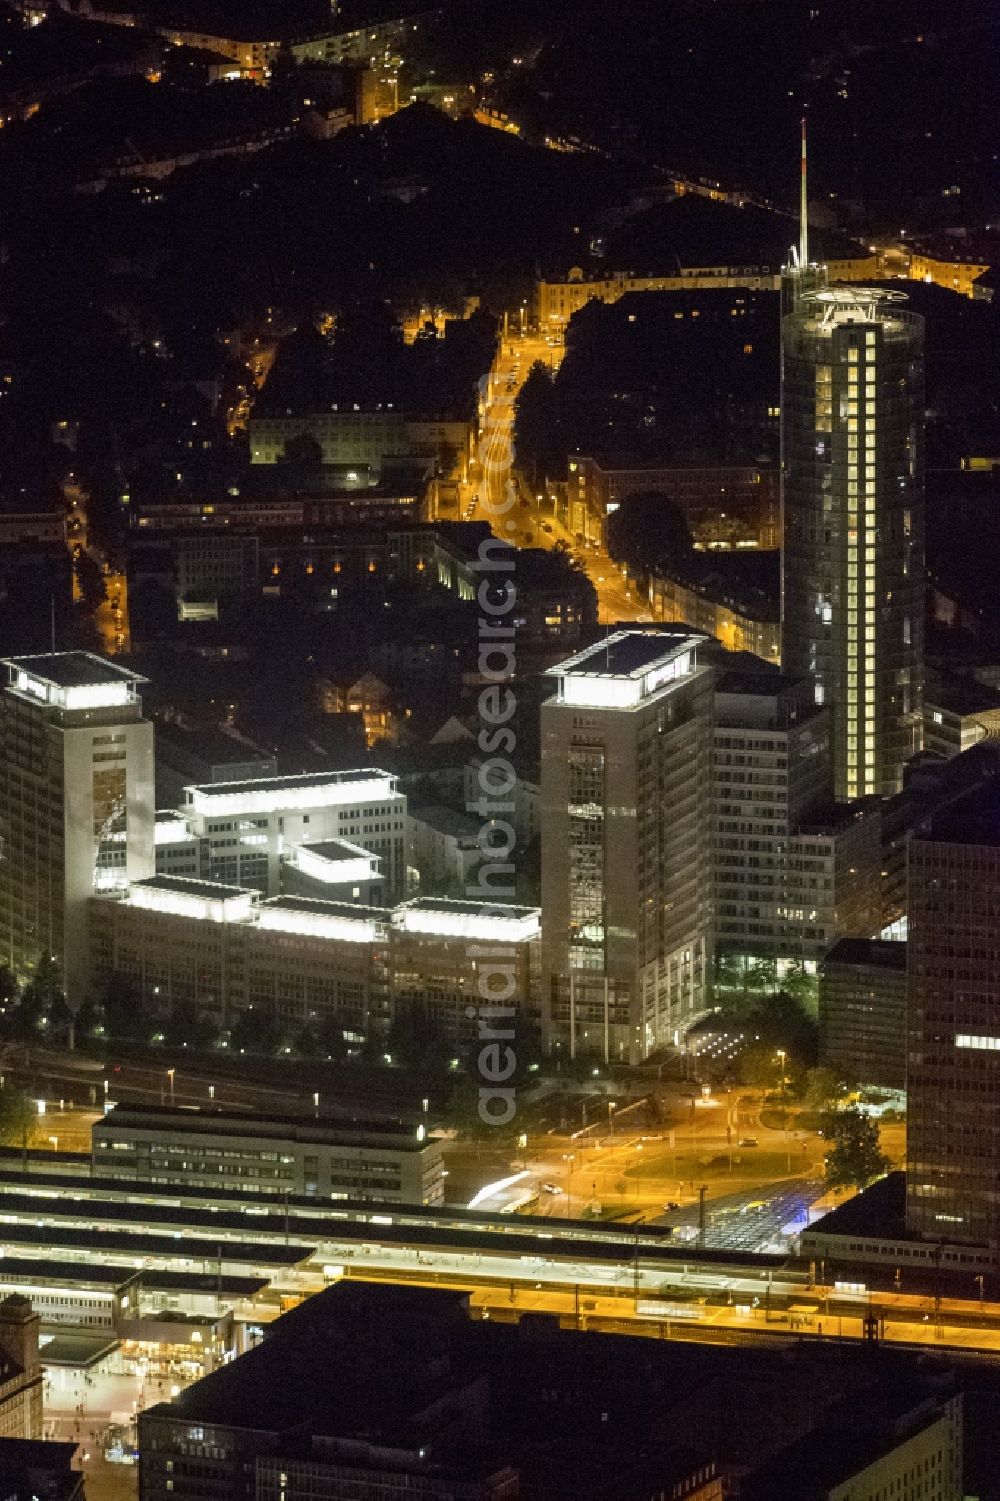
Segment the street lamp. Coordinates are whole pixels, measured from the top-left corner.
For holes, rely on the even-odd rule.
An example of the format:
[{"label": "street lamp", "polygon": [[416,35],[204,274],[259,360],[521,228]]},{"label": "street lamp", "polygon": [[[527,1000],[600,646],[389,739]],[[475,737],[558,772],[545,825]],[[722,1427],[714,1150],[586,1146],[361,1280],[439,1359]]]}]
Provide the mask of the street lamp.
[{"label": "street lamp", "polygon": [[785,1069],[786,1051],[782,1049],[777,1049],[777,1056],[780,1062],[781,1072],[781,1092],[782,1116],[786,1150],[786,1171],[790,1176],[790,1143],[789,1139],[785,1087],[786,1082],[785,1075]]},{"label": "street lamp", "polygon": [[175,1103],[175,1068],[171,1067],[166,1070],[167,1077],[169,1082],[170,1096],[170,1102],[173,1107]]}]

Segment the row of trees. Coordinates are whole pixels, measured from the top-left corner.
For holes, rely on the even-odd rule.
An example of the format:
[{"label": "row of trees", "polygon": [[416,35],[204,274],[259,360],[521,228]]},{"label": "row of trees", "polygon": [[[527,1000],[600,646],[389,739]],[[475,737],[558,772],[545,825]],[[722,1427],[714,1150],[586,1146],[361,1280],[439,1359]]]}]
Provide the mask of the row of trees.
[{"label": "row of trees", "polygon": [[[102,1054],[109,1048],[184,1048],[204,1052],[225,1047],[229,1052],[259,1057],[291,1057],[305,1061],[343,1063],[350,1054],[363,1064],[401,1067],[432,1080],[459,1071],[465,1061],[440,1020],[417,998],[399,1009],[386,1035],[373,1034],[351,1051],[345,1034],[352,1029],[352,1021],[332,1015],[284,1024],[270,1007],[249,1006],[225,1029],[192,1002],[177,1002],[168,1013],[153,1007],[127,975],[112,973],[98,994],[86,998],[74,1017],[67,1006],[58,965],[46,956],[22,990],[10,970],[0,968],[0,1011],[3,1035],[8,1041],[66,1043],[72,1026],[75,1047]],[[537,1030],[525,1024],[519,1029],[515,1051],[522,1069],[540,1057]]]},{"label": "row of trees", "polygon": [[21,987],[12,971],[5,966],[0,966],[0,1012],[3,1035],[7,1040],[38,1041],[49,1038],[66,1040],[73,1017],[67,1005],[59,966],[51,957],[41,956],[30,979]]}]

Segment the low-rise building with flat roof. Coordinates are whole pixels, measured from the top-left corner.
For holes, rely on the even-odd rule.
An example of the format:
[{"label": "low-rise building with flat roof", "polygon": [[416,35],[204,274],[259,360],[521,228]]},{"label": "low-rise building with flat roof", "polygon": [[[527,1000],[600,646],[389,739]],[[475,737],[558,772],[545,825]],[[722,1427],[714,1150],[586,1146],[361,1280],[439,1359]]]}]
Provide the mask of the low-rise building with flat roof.
[{"label": "low-rise building with flat roof", "polygon": [[117,1105],[92,1128],[92,1157],[94,1173],[145,1182],[239,1190],[269,1195],[304,1195],[327,1199],[371,1200],[429,1205],[443,1203],[443,1162],[440,1140],[427,1137],[425,1127],[382,1121],[377,1123],[289,1116],[248,1116],[219,1107],[168,1107]]},{"label": "low-rise building with flat roof", "polygon": [[923,746],[925,750],[949,760],[966,751],[984,739],[1000,737],[1000,693],[973,678],[934,674],[926,686],[923,710]]}]

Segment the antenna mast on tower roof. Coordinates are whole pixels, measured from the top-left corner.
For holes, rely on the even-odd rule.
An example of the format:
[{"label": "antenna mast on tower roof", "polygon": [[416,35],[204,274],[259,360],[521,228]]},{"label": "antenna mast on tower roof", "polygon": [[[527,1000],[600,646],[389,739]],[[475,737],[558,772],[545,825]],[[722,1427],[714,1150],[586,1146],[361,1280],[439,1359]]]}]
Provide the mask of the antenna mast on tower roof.
[{"label": "antenna mast on tower roof", "polygon": [[807,125],[806,118],[803,114],[801,121],[801,151],[800,196],[799,255],[799,265],[803,270],[808,264],[808,199],[807,176]]}]

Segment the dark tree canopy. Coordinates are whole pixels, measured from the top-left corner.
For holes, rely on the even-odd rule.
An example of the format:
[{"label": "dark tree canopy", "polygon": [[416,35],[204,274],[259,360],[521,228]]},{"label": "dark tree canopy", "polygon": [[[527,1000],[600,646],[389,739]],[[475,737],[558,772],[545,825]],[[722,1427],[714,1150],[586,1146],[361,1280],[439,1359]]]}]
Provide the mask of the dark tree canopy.
[{"label": "dark tree canopy", "polygon": [[824,1132],[832,1147],[826,1157],[826,1182],[832,1188],[863,1188],[888,1171],[891,1165],[889,1158],[881,1150],[878,1125],[870,1116],[859,1110],[854,1109],[829,1113],[824,1120]]},{"label": "dark tree canopy", "polygon": [[675,502],[661,492],[639,492],[625,498],[608,519],[607,532],[609,554],[613,561],[625,564],[638,573],[645,573],[686,569],[690,564],[693,548],[691,534],[684,516]]}]

